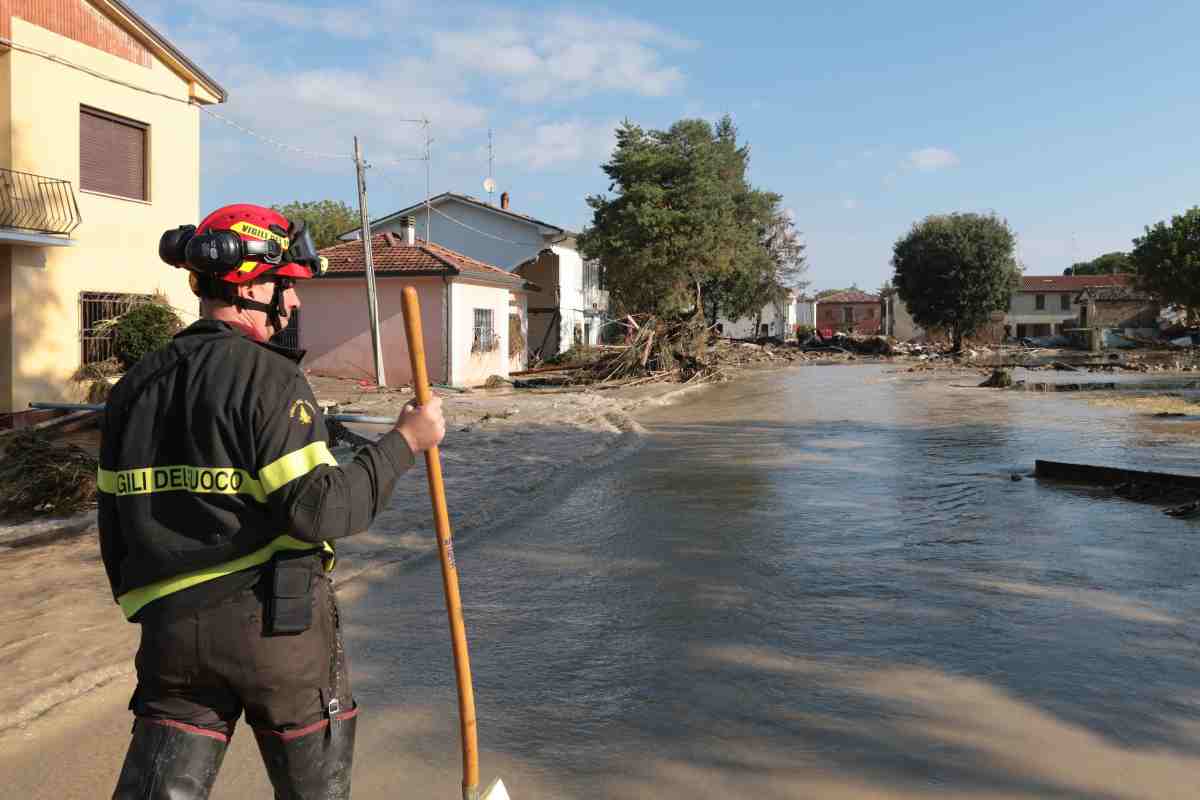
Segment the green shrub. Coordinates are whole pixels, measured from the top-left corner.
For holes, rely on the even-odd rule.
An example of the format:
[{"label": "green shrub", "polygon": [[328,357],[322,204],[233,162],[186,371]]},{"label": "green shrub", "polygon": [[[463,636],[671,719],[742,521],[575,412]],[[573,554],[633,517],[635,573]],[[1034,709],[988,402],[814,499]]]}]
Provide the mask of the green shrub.
[{"label": "green shrub", "polygon": [[116,321],[113,331],[114,352],[124,369],[128,370],[145,355],[165,346],[182,327],[179,317],[170,306],[157,302],[148,302],[133,307]]}]

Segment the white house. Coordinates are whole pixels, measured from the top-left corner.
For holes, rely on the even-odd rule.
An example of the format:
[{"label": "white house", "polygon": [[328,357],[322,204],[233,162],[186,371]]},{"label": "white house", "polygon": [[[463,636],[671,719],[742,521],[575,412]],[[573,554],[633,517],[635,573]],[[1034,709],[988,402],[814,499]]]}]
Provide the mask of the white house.
[{"label": "white house", "polygon": [[1009,311],[1004,321],[1010,335],[1018,338],[1056,336],[1069,329],[1079,327],[1080,306],[1078,297],[1084,289],[1100,287],[1123,287],[1131,284],[1133,276],[1126,274],[1078,275],[1021,276],[1019,287],[1013,292]]},{"label": "white house", "polygon": [[772,302],[763,307],[760,315],[750,316],[735,320],[718,316],[720,335],[736,339],[750,339],[762,337],[777,337],[785,340],[793,335],[797,322],[800,305],[796,293],[788,292],[787,297],[778,302]]},{"label": "white house", "polygon": [[[603,291],[601,270],[595,262],[585,264],[576,247],[573,231],[510,210],[508,193],[501,194],[499,207],[466,195],[447,192],[374,220],[371,224],[372,235],[388,232],[401,235],[410,219],[417,237],[477,260],[515,273],[520,267],[523,276],[540,287],[540,293],[529,300],[529,351],[547,357],[564,351],[575,344],[597,345],[608,307],[607,293]],[[345,241],[358,240],[361,231],[353,229],[339,237]],[[556,329],[554,335],[546,336],[550,328]]]},{"label": "white house", "polygon": [[817,301],[813,298],[801,295],[797,295],[794,302],[795,316],[795,324],[801,326],[815,327],[817,318]]},{"label": "white house", "polygon": [[546,248],[532,258],[517,266],[513,272],[540,288],[528,298],[528,349],[531,354],[544,358],[563,352],[573,346],[591,346],[599,343],[608,305],[607,293],[603,289],[602,271],[597,261],[582,261],[572,238]]}]

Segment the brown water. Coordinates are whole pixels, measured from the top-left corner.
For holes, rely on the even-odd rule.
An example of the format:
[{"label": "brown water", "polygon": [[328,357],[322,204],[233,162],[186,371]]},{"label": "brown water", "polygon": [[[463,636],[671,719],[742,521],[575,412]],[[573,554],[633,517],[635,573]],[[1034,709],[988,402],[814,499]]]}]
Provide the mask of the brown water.
[{"label": "brown water", "polygon": [[[1009,478],[1039,457],[1171,469],[1196,469],[1198,430],[1064,398],[953,387],[978,378],[924,380],[875,367],[817,367],[716,388],[701,401],[651,418],[652,443],[617,468],[579,483],[551,511],[460,547],[459,560],[473,649],[485,774],[504,774],[516,797],[1196,797],[1200,773],[1199,527],[1099,493]],[[386,715],[455,707],[436,563],[428,563],[368,586],[353,612],[352,641],[363,699]],[[451,717],[392,743],[405,756],[455,769]]]},{"label": "brown water", "polygon": [[[484,779],[503,775],[515,800],[618,798],[797,800],[801,798],[1195,798],[1200,792],[1200,626],[1200,525],[1094,491],[1009,479],[1044,458],[1196,472],[1200,422],[1156,419],[1090,403],[1084,396],[977,390],[978,375],[922,376],[865,366],[804,368],[713,388],[684,407],[663,409],[648,420],[650,444],[617,466],[567,484],[539,514],[460,543],[458,557],[475,670]],[[341,588],[361,719],[354,780],[357,799],[459,797],[455,698],[438,565],[428,559],[363,575]],[[0,775],[16,797],[106,797],[128,739],[128,678],[64,706],[1,742]],[[213,798],[269,796],[251,736],[235,738]]]}]

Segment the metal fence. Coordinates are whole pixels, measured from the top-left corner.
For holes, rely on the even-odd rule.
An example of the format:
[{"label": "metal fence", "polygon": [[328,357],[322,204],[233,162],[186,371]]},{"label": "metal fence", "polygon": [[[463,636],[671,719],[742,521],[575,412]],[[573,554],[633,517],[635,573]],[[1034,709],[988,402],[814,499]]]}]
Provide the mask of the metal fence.
[{"label": "metal fence", "polygon": [[83,292],[80,295],[80,323],[81,365],[87,365],[105,360],[113,355],[112,325],[110,321],[119,317],[135,305],[151,301],[154,296],[146,294]]},{"label": "metal fence", "polygon": [[69,235],[81,222],[81,217],[70,182],[66,180],[0,168],[0,227],[14,228],[42,233]]}]

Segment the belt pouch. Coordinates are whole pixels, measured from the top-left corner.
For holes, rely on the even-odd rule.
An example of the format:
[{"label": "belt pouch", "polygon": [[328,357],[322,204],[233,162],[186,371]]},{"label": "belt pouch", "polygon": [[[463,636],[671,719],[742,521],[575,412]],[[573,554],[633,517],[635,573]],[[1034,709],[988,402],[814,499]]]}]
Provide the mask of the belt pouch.
[{"label": "belt pouch", "polygon": [[311,552],[277,553],[272,560],[271,581],[271,591],[267,601],[266,635],[295,635],[307,630],[312,626],[313,612],[313,583],[316,561]]}]

